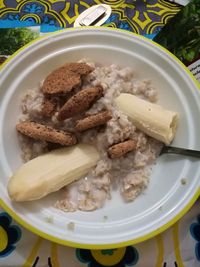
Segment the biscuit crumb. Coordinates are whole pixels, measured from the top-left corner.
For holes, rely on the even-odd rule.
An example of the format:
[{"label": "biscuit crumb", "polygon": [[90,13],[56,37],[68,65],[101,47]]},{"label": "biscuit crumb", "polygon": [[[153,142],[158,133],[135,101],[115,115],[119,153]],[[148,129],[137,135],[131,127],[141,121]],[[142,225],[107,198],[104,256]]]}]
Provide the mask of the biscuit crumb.
[{"label": "biscuit crumb", "polygon": [[182,178],[181,181],[181,182],[182,185],[186,185],[187,183],[187,179],[186,178]]},{"label": "biscuit crumb", "polygon": [[104,215],[103,218],[103,220],[104,222],[108,220],[108,216]]},{"label": "biscuit crumb", "polygon": [[45,216],[45,221],[50,224],[51,224],[55,221],[54,220],[53,216],[47,216],[46,218]]},{"label": "biscuit crumb", "polygon": [[73,222],[69,222],[67,225],[67,229],[71,231],[74,231],[75,229],[75,223]]}]

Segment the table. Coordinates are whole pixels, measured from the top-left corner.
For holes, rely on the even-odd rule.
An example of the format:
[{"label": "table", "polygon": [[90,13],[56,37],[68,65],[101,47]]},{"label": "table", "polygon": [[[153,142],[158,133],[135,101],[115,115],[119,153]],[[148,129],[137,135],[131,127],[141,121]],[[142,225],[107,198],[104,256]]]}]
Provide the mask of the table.
[{"label": "table", "polygon": [[[77,267],[81,266],[96,267],[110,266],[115,267],[135,266],[140,267],[195,267],[200,266],[200,200],[198,200],[192,208],[184,217],[165,232],[145,242],[132,246],[116,249],[98,250],[94,251],[85,249],[78,249],[61,246],[43,239],[28,231],[18,224],[2,209],[0,209],[0,266],[22,267]],[[150,37],[154,36],[181,8],[179,5],[162,0],[141,0],[137,1],[123,0],[110,1],[88,0],[80,1],[50,0],[46,1],[42,0],[33,1],[27,0],[4,0],[0,2],[0,28],[11,27],[40,26],[40,31],[54,31],[61,28],[72,27],[77,16],[87,8],[93,5],[101,3],[108,4],[112,7],[112,14],[106,22],[105,26],[121,28]]]}]

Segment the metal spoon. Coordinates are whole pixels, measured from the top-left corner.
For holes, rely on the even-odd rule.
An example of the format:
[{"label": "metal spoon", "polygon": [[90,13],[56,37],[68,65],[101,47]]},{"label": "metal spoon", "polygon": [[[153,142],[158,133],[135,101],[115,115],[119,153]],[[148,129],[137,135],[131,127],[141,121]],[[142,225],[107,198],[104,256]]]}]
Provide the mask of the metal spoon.
[{"label": "metal spoon", "polygon": [[169,146],[163,146],[162,151],[161,149],[160,155],[167,153],[177,154],[189,156],[200,158],[200,151],[196,150],[188,149],[181,148]]}]

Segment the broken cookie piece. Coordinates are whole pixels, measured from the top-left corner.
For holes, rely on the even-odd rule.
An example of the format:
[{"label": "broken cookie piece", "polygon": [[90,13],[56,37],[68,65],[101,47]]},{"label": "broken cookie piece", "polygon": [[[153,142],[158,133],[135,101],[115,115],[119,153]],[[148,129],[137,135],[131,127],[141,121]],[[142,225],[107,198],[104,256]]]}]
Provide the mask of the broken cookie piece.
[{"label": "broken cookie piece", "polygon": [[55,113],[58,100],[57,102],[56,98],[53,98],[45,97],[42,106],[43,104],[42,109],[42,115],[45,117],[50,117]]},{"label": "broken cookie piece", "polygon": [[73,89],[81,84],[81,79],[80,75],[76,73],[71,71],[67,68],[62,67],[58,69],[57,69],[48,75],[44,81],[41,88],[43,93],[46,94],[53,95],[57,95],[69,93]]},{"label": "broken cookie piece", "polygon": [[42,86],[42,90],[44,94],[56,95],[65,94],[70,92],[75,88],[81,85],[81,76],[84,76],[88,74],[93,71],[93,68],[88,65],[89,64],[83,63],[68,63],[63,66],[55,70],[48,75],[44,81]]},{"label": "broken cookie piece", "polygon": [[53,143],[56,143],[65,146],[73,145],[77,143],[77,139],[75,135],[71,133],[62,131],[60,130],[56,130],[55,128],[41,124],[35,122],[25,121],[17,124],[16,129],[21,133],[27,136],[37,140],[45,141]]},{"label": "broken cookie piece", "polygon": [[64,66],[67,67],[69,70],[74,72],[82,76],[83,75],[87,75],[93,71],[95,69],[93,68],[87,64],[85,63],[78,63],[74,62],[76,63],[69,63]]},{"label": "broken cookie piece", "polygon": [[136,142],[133,140],[128,140],[123,142],[122,142],[114,145],[110,147],[109,146],[108,153],[109,157],[113,159],[118,158],[123,156],[129,152],[135,149],[136,149]]},{"label": "broken cookie piece", "polygon": [[82,119],[77,121],[75,127],[76,130],[80,132],[93,128],[97,126],[103,125],[104,124],[112,118],[111,112],[107,111],[104,111],[97,114],[91,115]]},{"label": "broken cookie piece", "polygon": [[101,97],[103,96],[103,88],[100,86],[95,86],[97,87],[92,87],[84,89],[80,91],[70,98],[64,105],[60,110],[58,114],[58,120],[60,120],[61,121],[79,114],[89,109],[93,104],[95,102]]}]

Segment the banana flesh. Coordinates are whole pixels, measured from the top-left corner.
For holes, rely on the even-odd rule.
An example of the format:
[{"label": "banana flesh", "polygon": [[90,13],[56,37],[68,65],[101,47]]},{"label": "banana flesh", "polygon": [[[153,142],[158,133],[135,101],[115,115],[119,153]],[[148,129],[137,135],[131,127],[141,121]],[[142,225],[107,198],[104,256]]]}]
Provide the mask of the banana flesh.
[{"label": "banana flesh", "polygon": [[9,181],[8,186],[8,193],[12,201],[28,201],[42,198],[48,194],[56,191],[78,179],[87,174],[92,167],[94,167],[99,159],[99,154],[94,146],[89,145],[85,144],[78,144],[78,145],[71,147],[64,148],[49,152],[29,161],[20,167],[12,176]]},{"label": "banana flesh", "polygon": [[122,93],[119,97],[117,97],[114,101],[118,109],[120,110],[128,116],[136,127],[148,135],[162,142],[167,145],[171,143],[175,135],[177,127],[178,121],[178,113],[170,110],[164,109],[162,106],[155,104],[149,102],[139,98],[131,94],[126,93]]}]

